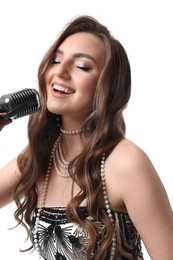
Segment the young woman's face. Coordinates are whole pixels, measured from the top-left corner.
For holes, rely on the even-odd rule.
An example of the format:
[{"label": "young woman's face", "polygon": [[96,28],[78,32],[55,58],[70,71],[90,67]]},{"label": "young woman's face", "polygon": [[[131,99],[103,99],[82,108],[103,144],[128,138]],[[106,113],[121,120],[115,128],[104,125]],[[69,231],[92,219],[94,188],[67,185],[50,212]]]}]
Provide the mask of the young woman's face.
[{"label": "young woman's face", "polygon": [[47,70],[45,74],[45,79],[47,91],[47,107],[52,113],[66,115],[73,117],[77,119],[85,119],[88,114],[91,110],[93,102],[93,99],[98,79],[104,65],[105,57],[105,50],[102,41],[95,36],[89,33],[81,32],[72,35],[65,39],[63,43],[59,47],[56,52],[53,62]]}]

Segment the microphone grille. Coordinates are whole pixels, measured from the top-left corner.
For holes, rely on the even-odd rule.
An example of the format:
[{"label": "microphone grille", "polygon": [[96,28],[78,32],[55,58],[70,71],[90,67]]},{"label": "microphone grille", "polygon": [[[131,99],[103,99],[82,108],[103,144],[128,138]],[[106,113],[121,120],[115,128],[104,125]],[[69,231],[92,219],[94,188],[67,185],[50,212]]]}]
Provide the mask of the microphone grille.
[{"label": "microphone grille", "polygon": [[37,111],[40,107],[40,101],[38,93],[35,89],[26,89],[13,93],[11,96],[12,101],[13,99],[13,104],[15,108],[20,108],[17,112],[13,117],[13,119],[15,119],[28,115]]},{"label": "microphone grille", "polygon": [[13,93],[12,97],[14,104],[15,107],[19,107],[20,109],[19,108],[16,114],[15,114],[13,118],[15,119],[28,115],[37,111],[40,107],[40,99],[38,93],[35,89],[26,89]]}]

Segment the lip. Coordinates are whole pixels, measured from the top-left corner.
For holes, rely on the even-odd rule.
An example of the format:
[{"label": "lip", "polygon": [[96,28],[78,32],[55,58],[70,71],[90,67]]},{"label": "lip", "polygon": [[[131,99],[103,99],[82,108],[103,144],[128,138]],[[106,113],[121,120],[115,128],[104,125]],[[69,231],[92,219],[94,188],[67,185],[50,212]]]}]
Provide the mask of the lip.
[{"label": "lip", "polygon": [[55,82],[54,81],[51,85],[51,92],[53,96],[58,97],[68,97],[70,95],[75,93],[74,89],[73,89],[67,85],[63,83]]}]

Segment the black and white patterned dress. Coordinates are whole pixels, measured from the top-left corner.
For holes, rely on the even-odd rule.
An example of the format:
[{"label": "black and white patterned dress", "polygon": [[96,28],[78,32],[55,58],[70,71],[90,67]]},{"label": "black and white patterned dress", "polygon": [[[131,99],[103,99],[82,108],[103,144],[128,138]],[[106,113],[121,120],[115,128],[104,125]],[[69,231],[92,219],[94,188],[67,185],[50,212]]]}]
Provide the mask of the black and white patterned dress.
[{"label": "black and white patterned dress", "polygon": [[[42,257],[46,260],[86,260],[87,249],[89,242],[89,236],[85,230],[75,223],[69,223],[66,216],[66,207],[56,207],[54,208],[43,208],[41,212],[38,229],[38,234],[39,250]],[[141,249],[141,242],[140,237],[133,224],[128,214],[119,212],[112,212],[116,223],[116,228],[119,228],[120,238],[121,241],[120,246],[122,253],[118,253],[115,259],[128,260],[128,259],[135,260],[143,260],[143,255]],[[31,232],[31,240],[34,245],[34,236],[33,232],[34,228],[36,214],[38,209],[36,209],[34,215],[32,219]],[[86,207],[79,207],[79,214],[81,218],[87,218],[88,215]],[[98,222],[98,228],[101,227],[101,223]],[[106,258],[109,259],[109,254]]]}]

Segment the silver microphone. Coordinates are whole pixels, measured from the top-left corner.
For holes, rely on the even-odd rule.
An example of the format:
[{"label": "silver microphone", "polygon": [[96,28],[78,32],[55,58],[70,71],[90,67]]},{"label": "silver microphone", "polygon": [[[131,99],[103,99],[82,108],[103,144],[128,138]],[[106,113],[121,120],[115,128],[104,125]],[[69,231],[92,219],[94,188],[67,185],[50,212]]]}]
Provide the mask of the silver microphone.
[{"label": "silver microphone", "polygon": [[25,89],[7,94],[0,97],[0,120],[4,120],[11,119],[11,120],[19,118],[37,112],[41,106],[40,102],[40,98],[38,93],[37,90],[33,89],[27,89],[28,88]]}]

